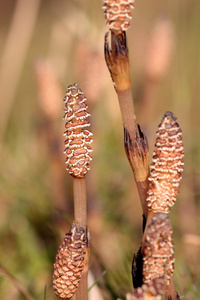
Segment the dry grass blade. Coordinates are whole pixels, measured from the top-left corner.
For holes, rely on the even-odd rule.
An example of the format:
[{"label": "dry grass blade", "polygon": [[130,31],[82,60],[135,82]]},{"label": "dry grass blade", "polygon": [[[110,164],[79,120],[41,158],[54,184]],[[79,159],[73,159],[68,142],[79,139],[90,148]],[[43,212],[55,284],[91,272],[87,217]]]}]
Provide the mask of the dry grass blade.
[{"label": "dry grass blade", "polygon": [[34,300],[34,299],[29,292],[25,287],[25,286],[21,285],[23,284],[19,282],[14,276],[10,274],[8,270],[1,264],[0,265],[0,272],[1,276],[9,280],[12,284],[17,289],[21,295],[23,295],[26,300]]},{"label": "dry grass blade", "polygon": [[[32,0],[19,0],[16,2],[16,6],[13,17],[6,43],[4,47],[0,73],[0,84],[1,98],[5,100],[0,102],[1,119],[0,128],[0,140],[2,140],[6,129],[13,103],[15,95],[23,67],[26,56],[27,51],[30,44],[31,39],[35,25],[39,9],[40,0],[30,1]],[[20,43],[19,40],[19,35],[20,37]]]}]

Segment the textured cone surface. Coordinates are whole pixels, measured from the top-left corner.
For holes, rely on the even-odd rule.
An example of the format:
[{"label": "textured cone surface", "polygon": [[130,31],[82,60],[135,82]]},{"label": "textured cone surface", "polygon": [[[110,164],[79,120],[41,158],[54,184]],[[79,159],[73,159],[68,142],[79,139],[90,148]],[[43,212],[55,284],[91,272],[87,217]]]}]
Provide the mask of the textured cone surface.
[{"label": "textured cone surface", "polygon": [[164,283],[163,279],[159,278],[157,278],[148,283],[144,284],[136,289],[135,290],[133,294],[128,294],[126,298],[128,300],[134,300],[138,299],[145,300],[162,300],[162,295],[164,292]]},{"label": "textured cone surface", "polygon": [[151,222],[148,226],[147,229],[144,243],[143,256],[143,282],[148,284],[152,280],[160,277],[165,279],[165,285],[169,285],[169,281],[172,276],[174,269],[174,246],[173,241],[171,224],[167,214],[162,213],[158,213],[153,216]]},{"label": "textured cone surface", "polygon": [[130,26],[130,21],[129,21],[132,17],[131,9],[135,7],[133,5],[134,1],[135,0],[104,0],[103,8],[106,21],[106,25],[108,25],[109,29],[115,31],[126,31]]},{"label": "textured cone surface", "polygon": [[90,115],[87,111],[86,97],[84,95],[82,91],[77,84],[69,86],[67,90],[66,95],[64,99],[65,106],[64,108],[65,112],[64,119],[67,121],[65,126],[66,130],[64,134],[67,138],[65,142],[65,152],[67,156],[66,161],[66,169],[68,170],[69,174],[77,178],[84,178],[86,174],[90,168],[90,162],[92,158],[89,153],[92,151],[91,145],[92,141],[92,133],[87,128],[91,126],[87,119]]},{"label": "textured cone surface", "polygon": [[86,255],[86,251],[88,246],[88,240],[85,232],[83,228],[78,226],[73,222],[71,229],[65,236],[56,256],[56,260],[54,264],[53,283],[53,287],[56,295],[62,299],[70,299],[75,293],[79,283],[84,267],[84,260]]},{"label": "textured cone surface", "polygon": [[149,178],[149,187],[148,194],[147,203],[149,210],[155,213],[160,212],[169,213],[171,206],[173,206],[176,200],[177,195],[179,191],[181,177],[181,173],[183,169],[184,162],[183,161],[184,151],[183,153],[182,132],[177,121],[176,123],[176,118],[172,112],[166,112],[160,124],[157,132],[157,136],[155,146],[155,150],[153,154],[153,160],[151,166],[151,172]]}]

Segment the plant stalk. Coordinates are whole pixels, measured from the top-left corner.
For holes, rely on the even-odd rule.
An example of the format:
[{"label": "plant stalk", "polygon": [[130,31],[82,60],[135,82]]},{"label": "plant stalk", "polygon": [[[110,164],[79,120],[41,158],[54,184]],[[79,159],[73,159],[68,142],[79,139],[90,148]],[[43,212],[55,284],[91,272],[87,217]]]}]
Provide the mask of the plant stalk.
[{"label": "plant stalk", "polygon": [[117,95],[121,112],[124,129],[124,145],[128,160],[133,171],[138,190],[144,217],[147,218],[148,209],[146,203],[146,198],[148,186],[149,166],[149,155],[148,142],[140,127],[137,123],[136,118],[134,105],[131,88],[130,71],[128,49],[125,32],[118,34],[111,32],[111,49],[109,48],[108,37],[108,32],[105,37],[105,59],[112,78]]},{"label": "plant stalk", "polygon": [[116,89],[116,91],[118,98],[120,108],[122,117],[123,124],[128,130],[131,137],[133,143],[135,142],[136,136],[135,131],[136,119],[134,106],[132,98],[132,95],[130,87],[128,89],[122,90]]},{"label": "plant stalk", "polygon": [[75,223],[79,226],[81,226],[86,232],[87,218],[87,212],[86,193],[86,187],[85,178],[80,179],[78,178],[73,178],[73,184],[74,202],[74,215]]},{"label": "plant stalk", "polygon": [[[73,180],[74,203],[74,215],[75,223],[82,227],[85,231],[86,233],[87,231],[87,211],[86,190],[86,185],[85,178],[80,179],[74,177]],[[87,300],[88,298],[88,273],[89,253],[89,246],[86,254],[85,263],[83,272],[81,276],[81,281],[80,279],[79,285],[75,294],[75,300]]]}]

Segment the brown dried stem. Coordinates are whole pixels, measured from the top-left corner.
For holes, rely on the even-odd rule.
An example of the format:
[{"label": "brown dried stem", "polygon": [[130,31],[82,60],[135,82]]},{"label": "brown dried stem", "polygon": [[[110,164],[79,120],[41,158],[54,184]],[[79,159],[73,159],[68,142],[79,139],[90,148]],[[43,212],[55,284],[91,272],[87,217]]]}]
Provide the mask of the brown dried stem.
[{"label": "brown dried stem", "polygon": [[[149,174],[149,167],[148,163],[149,159],[148,142],[146,137],[138,124],[137,124],[135,129],[136,135],[136,139],[134,145],[133,143],[129,133],[127,129],[125,127],[124,130],[124,144],[126,153],[131,166],[133,170],[138,191],[140,198],[141,203],[143,212],[145,219],[147,218],[148,210],[146,201],[147,195],[148,185],[147,174]],[[140,168],[142,164],[143,168]]]},{"label": "brown dried stem", "polygon": [[148,142],[140,127],[137,123],[131,88],[130,71],[128,49],[126,37],[126,33],[122,32],[117,34],[111,31],[111,50],[108,41],[108,32],[105,36],[105,59],[112,78],[117,95],[121,112],[124,129],[124,144],[126,153],[130,164],[133,171],[139,194],[144,216],[147,217],[148,208],[147,210],[146,200],[148,187],[149,165],[149,155]]}]

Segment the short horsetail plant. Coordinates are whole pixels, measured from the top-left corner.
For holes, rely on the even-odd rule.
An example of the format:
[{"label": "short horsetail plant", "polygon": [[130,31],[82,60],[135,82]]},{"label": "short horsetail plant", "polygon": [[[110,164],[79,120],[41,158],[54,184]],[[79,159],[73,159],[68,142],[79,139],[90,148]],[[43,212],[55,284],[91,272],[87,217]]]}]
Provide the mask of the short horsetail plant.
[{"label": "short horsetail plant", "polygon": [[66,130],[64,134],[67,138],[65,142],[66,165],[66,169],[73,178],[74,202],[74,221],[70,231],[66,235],[61,246],[60,245],[54,266],[53,282],[53,286],[58,299],[70,299],[76,292],[76,300],[85,300],[88,298],[87,281],[89,254],[89,235],[87,225],[87,214],[86,195],[85,176],[90,168],[92,135],[88,128],[90,125],[88,118],[90,115],[87,111],[86,97],[84,96],[83,92],[77,84],[75,84],[68,87],[64,101],[65,105],[64,108],[65,113],[64,118],[67,121],[65,126]]}]

